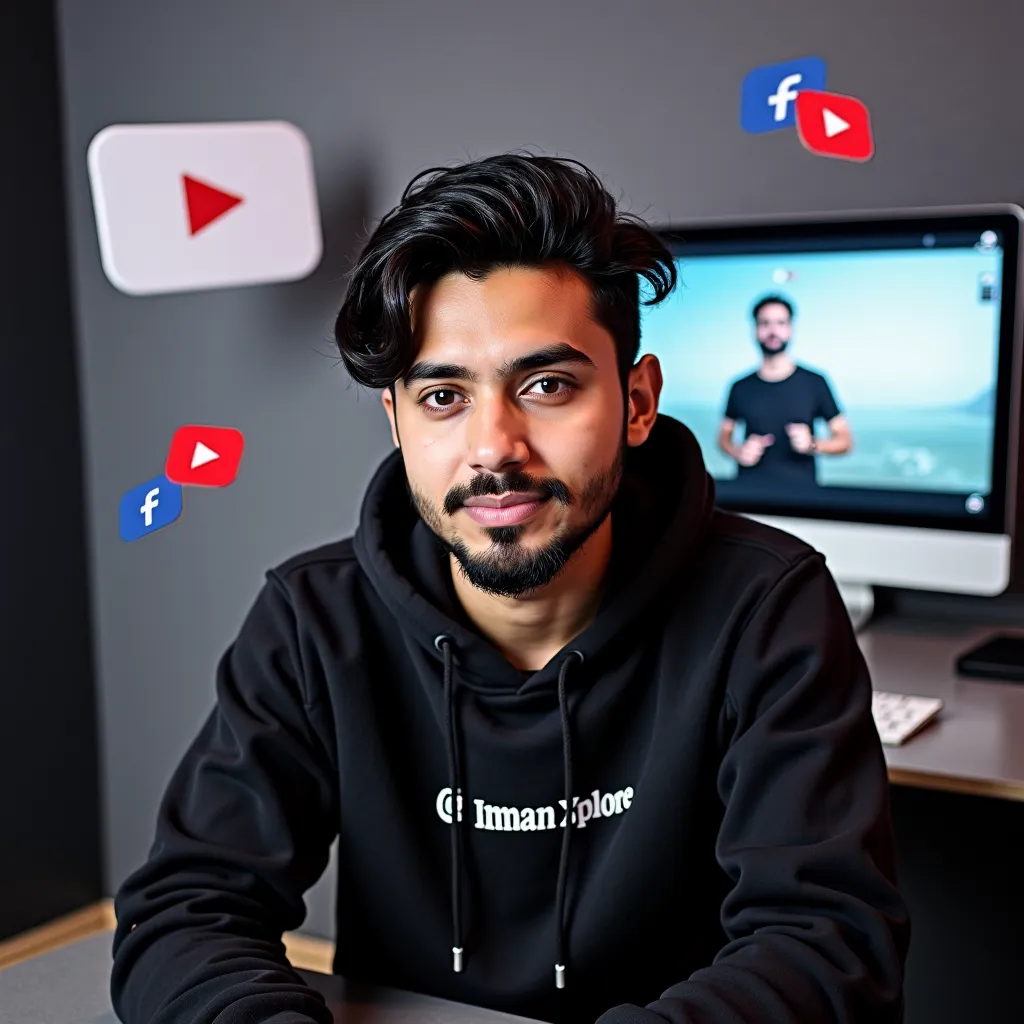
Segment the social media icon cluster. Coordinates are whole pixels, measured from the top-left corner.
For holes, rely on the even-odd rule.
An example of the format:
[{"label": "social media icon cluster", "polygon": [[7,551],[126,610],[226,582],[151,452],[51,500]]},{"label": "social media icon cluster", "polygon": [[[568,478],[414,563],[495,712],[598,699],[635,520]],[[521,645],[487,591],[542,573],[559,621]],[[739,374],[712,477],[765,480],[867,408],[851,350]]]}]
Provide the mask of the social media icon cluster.
[{"label": "social media icon cluster", "polygon": [[236,478],[244,448],[244,437],[238,429],[203,425],[184,425],[175,432],[165,462],[164,473],[132,488],[121,498],[119,509],[119,526],[121,538],[128,542],[137,540],[169,525],[178,520],[183,510],[183,486],[222,487],[230,485]]},{"label": "social media icon cluster", "polygon": [[869,161],[875,152],[869,113],[864,103],[855,97],[826,91],[826,63],[819,57],[806,57],[754,69],[744,79],[741,94],[741,125],[748,133],[759,134],[795,126],[802,145],[811,152],[820,155],[860,162]]}]

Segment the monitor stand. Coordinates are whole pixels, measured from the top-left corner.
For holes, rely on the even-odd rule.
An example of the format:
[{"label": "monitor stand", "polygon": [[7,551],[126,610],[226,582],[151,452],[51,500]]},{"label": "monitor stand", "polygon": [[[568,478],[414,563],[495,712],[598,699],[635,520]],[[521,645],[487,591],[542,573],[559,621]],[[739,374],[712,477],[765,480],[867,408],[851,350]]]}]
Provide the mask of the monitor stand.
[{"label": "monitor stand", "polygon": [[836,580],[839,591],[852,621],[854,630],[858,632],[868,625],[875,607],[873,586],[869,584],[844,582],[840,580]]}]

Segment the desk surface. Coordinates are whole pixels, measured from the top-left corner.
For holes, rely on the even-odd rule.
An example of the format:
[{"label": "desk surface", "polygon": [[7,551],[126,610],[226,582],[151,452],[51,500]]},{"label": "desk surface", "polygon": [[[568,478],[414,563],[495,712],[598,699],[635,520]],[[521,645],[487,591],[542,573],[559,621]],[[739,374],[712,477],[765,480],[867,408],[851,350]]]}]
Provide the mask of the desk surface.
[{"label": "desk surface", "polygon": [[901,746],[884,748],[891,782],[899,784],[1024,801],[1024,684],[986,681],[957,676],[954,662],[958,655],[994,633],[1024,634],[1024,630],[950,623],[932,624],[884,620],[877,626],[870,626],[859,635],[859,643],[868,663],[875,690],[911,695],[940,697],[945,703],[938,719]]},{"label": "desk surface", "polygon": [[[119,1024],[108,995],[112,935],[108,931],[0,971],[0,1021],[4,1024]],[[351,984],[342,977],[298,971],[309,984],[323,993],[333,1013],[336,1024],[535,1024],[525,1018],[390,989]]]}]

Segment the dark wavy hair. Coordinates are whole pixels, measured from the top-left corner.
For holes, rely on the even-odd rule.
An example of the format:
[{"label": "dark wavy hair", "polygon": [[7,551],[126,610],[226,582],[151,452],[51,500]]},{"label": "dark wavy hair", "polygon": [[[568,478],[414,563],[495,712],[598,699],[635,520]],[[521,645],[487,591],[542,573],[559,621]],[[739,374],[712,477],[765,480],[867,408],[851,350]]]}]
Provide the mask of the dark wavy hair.
[{"label": "dark wavy hair", "polygon": [[454,270],[478,280],[497,267],[561,265],[579,272],[592,286],[592,317],[610,332],[617,347],[619,373],[624,382],[640,348],[640,278],[645,279],[654,291],[646,306],[662,301],[676,285],[677,273],[670,250],[640,218],[617,210],[616,201],[593,172],[578,161],[562,158],[506,153],[448,168],[429,168],[412,179],[397,206],[381,219],[354,266],[333,335],[346,369],[357,383],[374,388],[391,387],[409,370],[416,354],[409,313],[409,294],[417,284],[430,284]]},{"label": "dark wavy hair", "polygon": [[784,306],[788,311],[790,320],[794,319],[795,310],[791,301],[778,294],[769,294],[759,299],[755,304],[752,309],[751,315],[755,323],[763,307],[769,304],[778,304]]}]

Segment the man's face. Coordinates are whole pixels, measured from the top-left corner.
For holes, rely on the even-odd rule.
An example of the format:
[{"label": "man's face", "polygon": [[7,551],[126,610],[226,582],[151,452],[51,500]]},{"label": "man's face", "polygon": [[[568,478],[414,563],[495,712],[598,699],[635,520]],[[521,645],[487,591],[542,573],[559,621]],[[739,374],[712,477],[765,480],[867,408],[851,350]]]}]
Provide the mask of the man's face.
[{"label": "man's face", "polygon": [[756,320],[756,332],[757,340],[763,352],[767,355],[779,353],[785,349],[791,339],[792,327],[788,308],[780,303],[773,302],[765,305],[759,310]]},{"label": "man's face", "polygon": [[397,381],[395,407],[387,390],[383,396],[396,444],[400,444],[413,499],[423,520],[454,554],[468,580],[481,590],[515,598],[549,582],[605,519],[620,484],[625,443],[623,395],[612,336],[590,318],[591,293],[587,282],[575,273],[533,268],[496,269],[479,281],[454,272],[412,296],[413,325],[417,344],[416,358],[405,379]]}]

